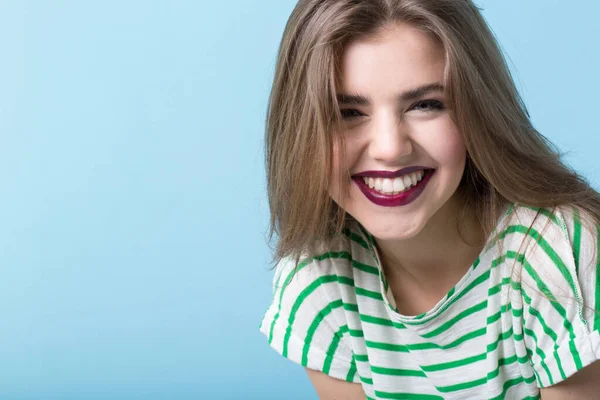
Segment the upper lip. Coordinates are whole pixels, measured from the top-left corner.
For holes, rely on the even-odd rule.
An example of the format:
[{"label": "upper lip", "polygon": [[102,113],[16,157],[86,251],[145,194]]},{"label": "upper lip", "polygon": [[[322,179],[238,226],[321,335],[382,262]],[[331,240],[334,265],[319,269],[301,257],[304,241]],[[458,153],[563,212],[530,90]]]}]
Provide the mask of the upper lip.
[{"label": "upper lip", "polygon": [[433,168],[421,166],[410,166],[396,171],[374,170],[366,171],[355,174],[354,177],[363,177],[386,178],[394,178],[408,174],[414,172],[421,170],[429,170]]}]

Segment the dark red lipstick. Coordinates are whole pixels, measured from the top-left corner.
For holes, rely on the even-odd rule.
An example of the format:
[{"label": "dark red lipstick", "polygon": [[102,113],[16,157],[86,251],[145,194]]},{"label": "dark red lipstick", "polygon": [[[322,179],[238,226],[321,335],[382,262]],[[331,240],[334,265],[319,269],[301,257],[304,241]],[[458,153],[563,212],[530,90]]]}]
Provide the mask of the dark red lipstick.
[{"label": "dark red lipstick", "polygon": [[[377,205],[385,207],[394,207],[406,205],[417,199],[423,191],[436,170],[430,168],[419,166],[414,166],[395,171],[367,171],[351,176],[353,180],[367,199]],[[423,169],[424,173],[423,178],[416,185],[405,191],[395,195],[385,194],[371,188],[364,182],[363,177],[380,178],[386,178],[391,179],[418,171]]]}]

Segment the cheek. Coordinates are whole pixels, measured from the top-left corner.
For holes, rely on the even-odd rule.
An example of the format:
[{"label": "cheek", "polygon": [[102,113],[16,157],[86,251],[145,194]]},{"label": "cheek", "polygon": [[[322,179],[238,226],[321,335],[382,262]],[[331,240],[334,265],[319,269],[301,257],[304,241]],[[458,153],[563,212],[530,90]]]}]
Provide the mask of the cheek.
[{"label": "cheek", "polygon": [[352,173],[352,169],[360,156],[360,151],[355,144],[350,140],[344,139],[344,146],[338,140],[333,144],[332,155],[332,170],[333,174],[332,179],[336,180],[347,179],[348,175]]},{"label": "cheek", "polygon": [[463,139],[454,124],[445,124],[436,130],[442,134],[429,136],[427,143],[422,143],[428,151],[431,157],[435,159],[441,166],[454,166],[459,167],[464,164],[464,160],[466,159],[466,151]]}]

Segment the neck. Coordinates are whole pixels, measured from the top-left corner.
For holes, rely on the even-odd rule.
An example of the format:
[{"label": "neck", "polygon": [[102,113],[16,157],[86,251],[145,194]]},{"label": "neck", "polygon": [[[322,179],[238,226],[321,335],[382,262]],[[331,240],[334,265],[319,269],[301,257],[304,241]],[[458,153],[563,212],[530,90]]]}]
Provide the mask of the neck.
[{"label": "neck", "polygon": [[429,293],[433,296],[444,294],[460,280],[472,265],[483,248],[485,239],[482,228],[475,215],[470,215],[464,221],[460,221],[462,228],[459,235],[459,224],[458,215],[459,203],[455,198],[448,202],[430,219],[425,227],[414,237],[403,240],[376,240],[382,264],[387,278],[390,282],[401,281],[401,286],[409,286]]}]

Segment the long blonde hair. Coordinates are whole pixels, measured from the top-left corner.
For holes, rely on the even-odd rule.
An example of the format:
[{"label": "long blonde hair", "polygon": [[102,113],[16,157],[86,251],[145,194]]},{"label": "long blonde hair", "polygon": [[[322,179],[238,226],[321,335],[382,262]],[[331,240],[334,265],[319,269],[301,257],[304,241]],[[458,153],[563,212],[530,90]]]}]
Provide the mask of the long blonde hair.
[{"label": "long blonde hair", "polygon": [[338,135],[341,120],[336,95],[340,55],[350,41],[377,33],[382,28],[392,23],[409,23],[431,35],[444,46],[446,65],[444,82],[453,118],[463,137],[467,152],[467,164],[458,190],[463,200],[464,207],[460,214],[475,213],[484,231],[490,233],[497,222],[499,213],[509,203],[552,209],[565,204],[577,206],[590,215],[596,223],[600,220],[600,196],[585,179],[563,163],[557,149],[533,127],[493,33],[471,0],[300,0],[291,14],[281,41],[267,115],[266,134],[266,157],[268,198],[270,209],[270,238],[277,237],[274,252],[275,263],[285,256],[299,257],[306,252],[310,253],[337,235],[342,229],[347,215],[333,202],[328,193],[334,141],[344,139]]}]

